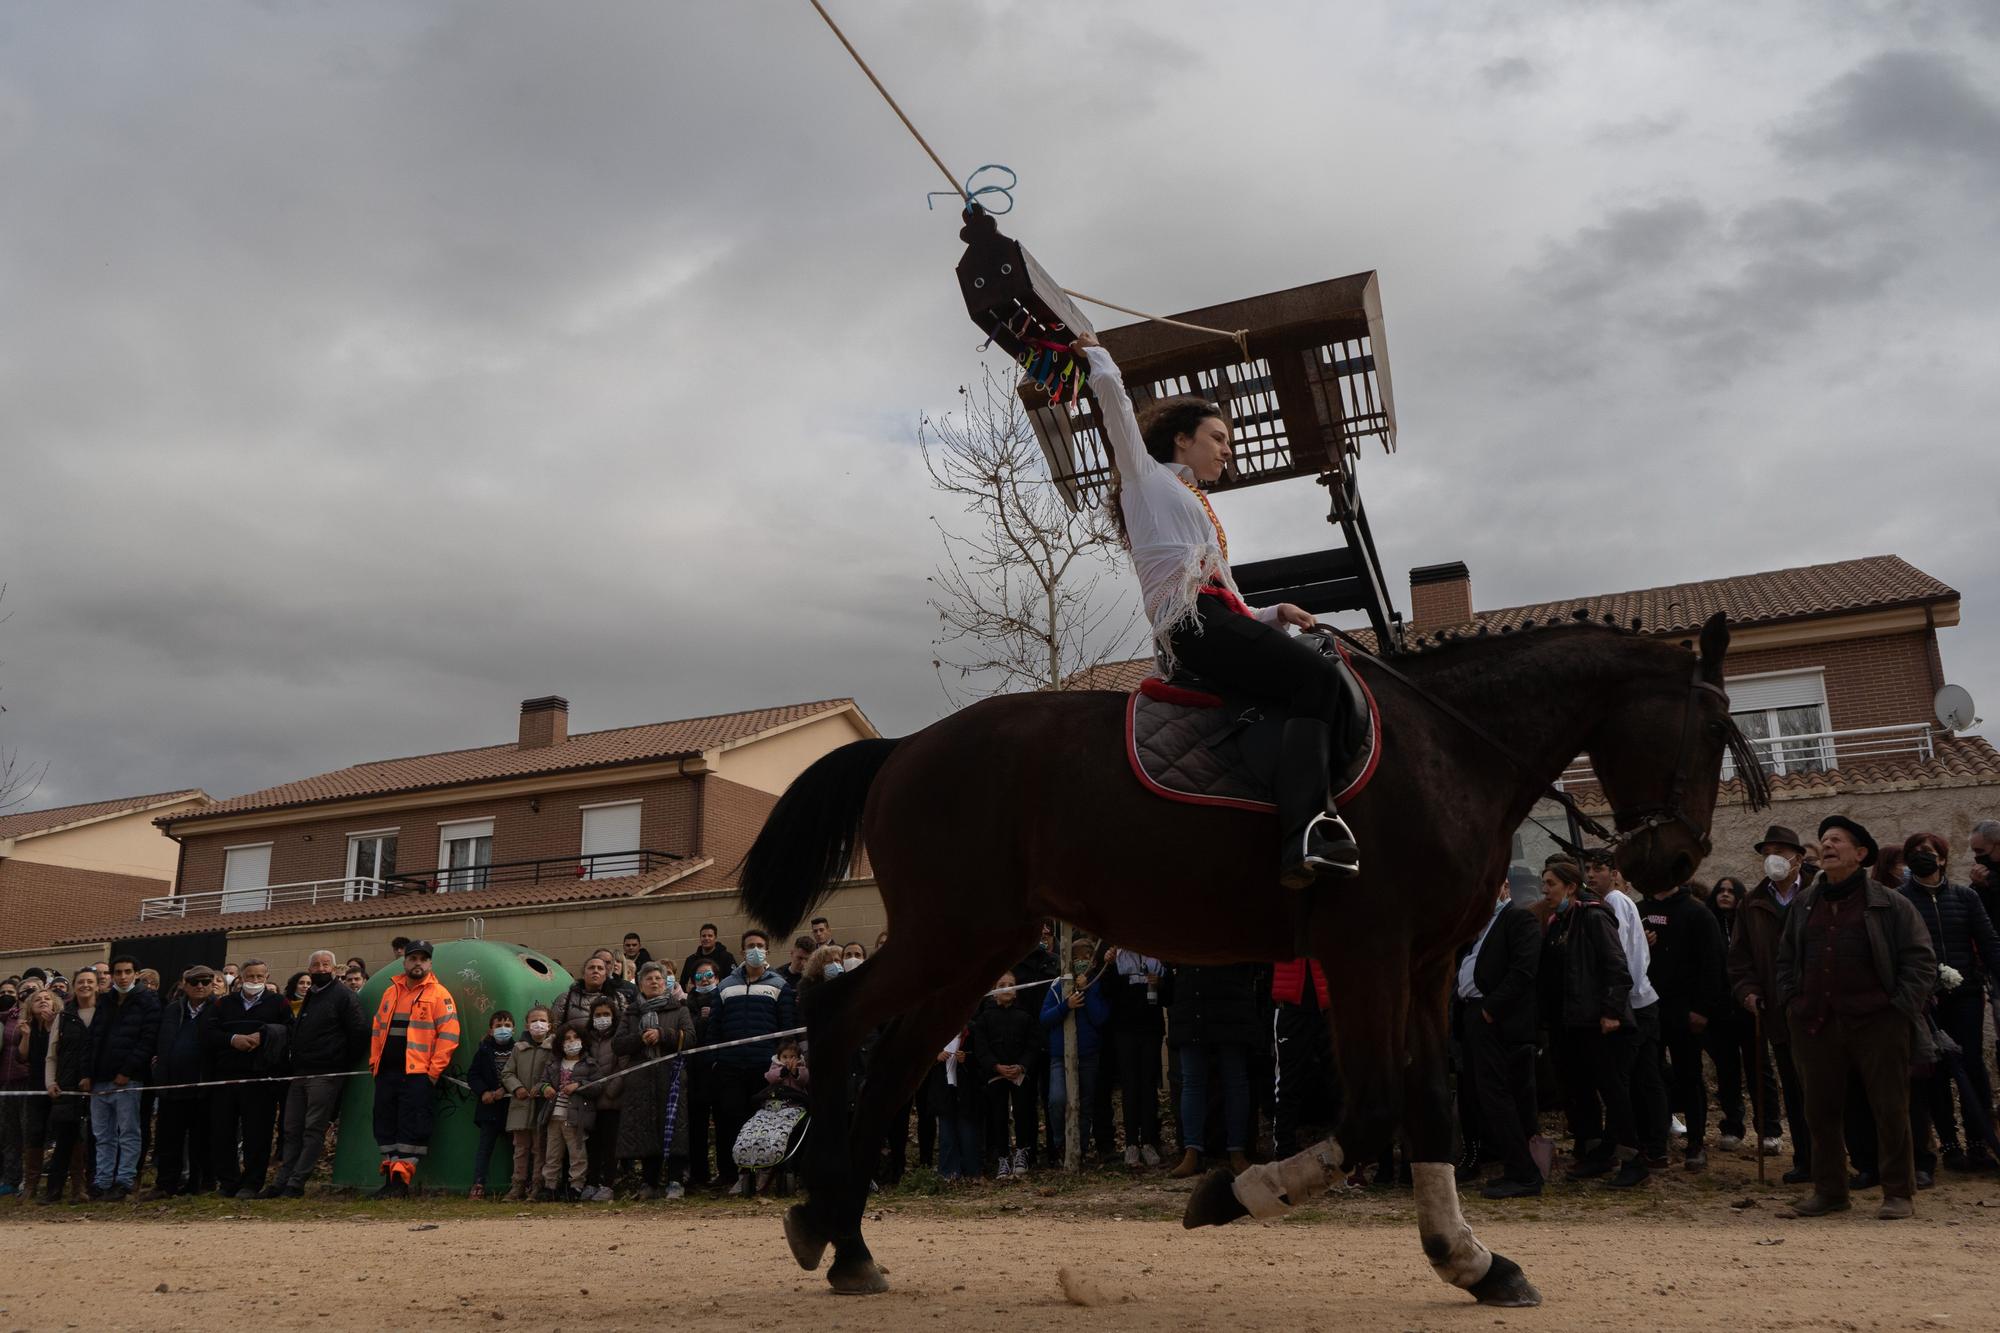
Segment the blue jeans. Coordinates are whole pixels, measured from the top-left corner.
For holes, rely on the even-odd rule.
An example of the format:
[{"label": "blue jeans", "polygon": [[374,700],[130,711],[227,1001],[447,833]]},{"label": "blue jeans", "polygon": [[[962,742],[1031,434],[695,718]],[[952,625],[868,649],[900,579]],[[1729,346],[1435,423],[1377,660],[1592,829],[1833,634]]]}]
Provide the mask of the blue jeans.
[{"label": "blue jeans", "polygon": [[940,1114],[938,1118],[937,1173],[946,1179],[963,1178],[978,1179],[983,1173],[983,1148],[980,1122],[976,1115]]},{"label": "blue jeans", "polygon": [[1246,1048],[1240,1045],[1190,1042],[1180,1047],[1181,1081],[1180,1126],[1183,1149],[1202,1150],[1205,1144],[1209,1081],[1212,1076],[1220,1080],[1225,1114],[1225,1150],[1233,1153],[1247,1150],[1250,1114]]},{"label": "blue jeans", "polygon": [[[1060,1057],[1051,1056],[1049,1070],[1049,1119],[1052,1148],[1059,1162],[1065,1150],[1067,1092],[1064,1062]],[[1091,1149],[1090,1121],[1098,1071],[1099,1053],[1094,1051],[1087,1054],[1079,1053],[1079,1079],[1081,1086],[1080,1153],[1088,1153]]]},{"label": "blue jeans", "polygon": [[135,1081],[89,1098],[90,1121],[96,1144],[94,1184],[100,1190],[110,1188],[114,1183],[130,1188],[135,1185],[141,1152],[141,1132],[140,1117],[142,1084]]}]

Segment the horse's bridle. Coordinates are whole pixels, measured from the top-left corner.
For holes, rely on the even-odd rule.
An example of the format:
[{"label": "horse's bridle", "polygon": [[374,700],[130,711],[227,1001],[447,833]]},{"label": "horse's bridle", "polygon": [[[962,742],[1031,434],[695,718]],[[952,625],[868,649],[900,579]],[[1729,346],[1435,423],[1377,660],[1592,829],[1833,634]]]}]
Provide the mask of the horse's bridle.
[{"label": "horse's bridle", "polygon": [[[1561,805],[1580,828],[1614,850],[1636,838],[1678,824],[1690,829],[1705,857],[1712,848],[1710,829],[1695,822],[1682,806],[1689,779],[1688,757],[1702,695],[1712,695],[1723,703],[1725,737],[1754,809],[1762,809],[1768,801],[1768,787],[1760,761],[1728,713],[1729,697],[1722,687],[1703,678],[1701,663],[1697,661],[1690,679],[1676,764],[1667,796],[1663,802],[1611,810],[1612,830],[1581,810],[1573,796],[1551,783],[1544,794]],[[1513,749],[1459,709],[1441,699],[1335,626],[1320,626],[1311,631],[1335,637],[1443,715],[1451,719],[1525,773],[1529,766]],[[1588,850],[1542,826],[1564,850],[1584,856]]]}]

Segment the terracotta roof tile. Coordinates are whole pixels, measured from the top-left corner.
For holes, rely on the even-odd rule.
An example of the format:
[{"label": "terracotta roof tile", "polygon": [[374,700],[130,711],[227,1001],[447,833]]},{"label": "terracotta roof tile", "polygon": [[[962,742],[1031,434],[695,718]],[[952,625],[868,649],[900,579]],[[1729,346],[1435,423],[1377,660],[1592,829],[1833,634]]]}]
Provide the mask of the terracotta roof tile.
[{"label": "terracotta roof tile", "polygon": [[0,839],[27,836],[96,819],[155,807],[175,801],[203,796],[200,788],[175,791],[85,803],[39,810],[0,815]]},{"label": "terracotta roof tile", "polygon": [[[1774,796],[1799,798],[1865,791],[1873,792],[1944,787],[2000,785],[2000,752],[1984,737],[1934,736],[1932,759],[1923,759],[1911,754],[1861,759],[1834,770],[1770,775],[1768,784]],[[1565,785],[1585,809],[1601,814],[1606,809],[1601,788],[1590,778],[1569,781]],[[1720,800],[1739,803],[1744,795],[1741,783],[1733,779],[1721,785]]]},{"label": "terracotta roof tile", "polygon": [[[1643,634],[1692,634],[1716,611],[1726,612],[1732,626],[1764,624],[1957,599],[1958,592],[1892,554],[1769,572],[1477,612],[1472,622],[1498,630],[1533,620],[1539,624],[1567,623],[1580,608],[1595,622],[1609,616],[1616,625],[1629,628],[1636,619]],[[1130,690],[1153,671],[1151,657],[1106,663],[1075,673],[1064,682],[1067,689]],[[1349,631],[1372,652],[1376,649],[1372,630]],[[1426,624],[1424,632],[1456,627]]]},{"label": "terracotta roof tile", "polygon": [[293,904],[260,912],[197,915],[179,919],[128,920],[95,927],[87,934],[68,933],[60,944],[93,943],[107,939],[154,938],[220,930],[239,931],[279,927],[327,924],[413,916],[477,914],[502,908],[530,907],[643,896],[684,879],[714,864],[712,857],[693,857],[667,868],[638,875],[590,880],[565,878],[536,883],[497,885],[471,892],[451,893],[411,892],[350,902],[334,901],[317,904]]},{"label": "terracotta roof tile", "polygon": [[515,742],[478,748],[368,762],[216,802],[195,813],[173,817],[174,826],[225,815],[538,775],[696,756],[707,750],[748,739],[769,729],[854,707],[853,700],[843,698],[576,734],[556,745],[524,748]]},{"label": "terracotta roof tile", "polygon": [[1476,612],[1473,621],[1497,629],[1534,619],[1539,623],[1568,621],[1579,607],[1599,622],[1608,615],[1621,628],[1638,621],[1641,632],[1649,634],[1693,633],[1716,611],[1726,612],[1732,626],[1754,625],[1957,599],[1958,592],[1895,555],[1872,557],[1625,592]]}]

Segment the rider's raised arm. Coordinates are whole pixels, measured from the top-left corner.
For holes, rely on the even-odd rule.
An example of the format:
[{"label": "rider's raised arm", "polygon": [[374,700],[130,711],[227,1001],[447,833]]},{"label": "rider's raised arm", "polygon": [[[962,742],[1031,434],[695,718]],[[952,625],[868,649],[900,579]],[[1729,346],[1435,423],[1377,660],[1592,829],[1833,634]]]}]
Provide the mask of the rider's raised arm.
[{"label": "rider's raised arm", "polygon": [[1083,348],[1090,370],[1090,386],[1102,413],[1102,428],[1111,447],[1115,464],[1125,477],[1135,477],[1153,461],[1147,453],[1135,418],[1132,403],[1124,385],[1121,372],[1110,354],[1101,346],[1091,345]]}]

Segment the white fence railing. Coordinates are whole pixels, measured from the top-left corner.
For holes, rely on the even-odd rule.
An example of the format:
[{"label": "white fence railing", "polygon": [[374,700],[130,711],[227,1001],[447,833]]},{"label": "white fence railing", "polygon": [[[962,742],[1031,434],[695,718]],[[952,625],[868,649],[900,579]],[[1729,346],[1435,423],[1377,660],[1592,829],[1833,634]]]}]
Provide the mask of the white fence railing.
[{"label": "white fence railing", "polygon": [[[1768,772],[1775,774],[1823,771],[1869,760],[1904,757],[1928,760],[1935,756],[1935,724],[1922,722],[1887,726],[1826,731],[1793,736],[1752,739],[1750,743],[1762,759]],[[1579,756],[1557,781],[1559,789],[1597,781],[1587,756]],[[1725,781],[1734,776],[1734,765],[1725,754],[1722,775]]]},{"label": "white fence railing", "polygon": [[141,900],[140,920],[182,919],[192,916],[218,915],[263,910],[288,905],[357,901],[378,896],[387,889],[408,887],[375,878],[351,877],[151,898]]}]

